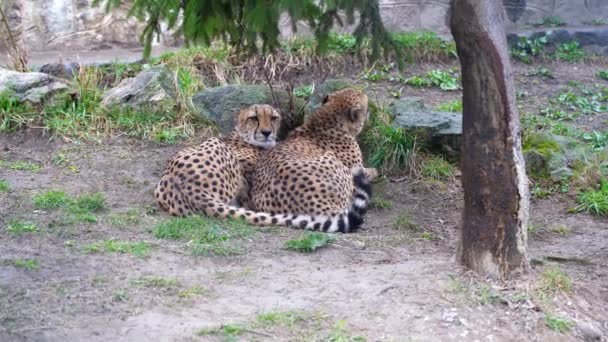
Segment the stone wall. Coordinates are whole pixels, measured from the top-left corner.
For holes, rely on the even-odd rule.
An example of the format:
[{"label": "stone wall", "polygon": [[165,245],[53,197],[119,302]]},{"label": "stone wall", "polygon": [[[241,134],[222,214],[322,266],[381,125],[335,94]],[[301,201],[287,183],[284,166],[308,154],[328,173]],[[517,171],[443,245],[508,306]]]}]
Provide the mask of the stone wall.
[{"label": "stone wall", "polygon": [[[139,45],[139,34],[143,26],[134,20],[126,18],[127,6],[108,15],[103,8],[93,8],[91,4],[92,0],[3,0],[2,5],[8,12],[12,26],[23,30],[26,43],[31,52],[52,49],[101,49],[117,46],[130,47]],[[570,26],[583,25],[594,19],[608,19],[608,0],[503,0],[509,20],[509,28],[512,29],[541,21],[546,16],[558,16]],[[380,0],[382,15],[386,26],[393,31],[431,30],[445,36],[449,36],[445,18],[450,0]],[[163,45],[174,45],[178,43],[168,34],[164,34],[159,43]],[[290,24],[286,18],[282,22],[284,36],[292,35]],[[306,26],[301,26],[298,32],[307,32]]]}]

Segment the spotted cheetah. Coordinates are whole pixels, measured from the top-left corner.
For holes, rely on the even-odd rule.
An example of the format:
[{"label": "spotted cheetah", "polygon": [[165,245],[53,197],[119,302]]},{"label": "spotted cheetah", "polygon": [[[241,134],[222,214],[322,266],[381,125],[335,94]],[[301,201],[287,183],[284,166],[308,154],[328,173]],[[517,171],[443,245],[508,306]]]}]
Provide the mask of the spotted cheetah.
[{"label": "spotted cheetah", "polygon": [[156,200],[159,206],[173,215],[182,216],[204,212],[212,215],[217,214],[207,210],[221,204],[233,204],[251,208],[249,197],[250,184],[255,166],[260,155],[275,145],[281,118],[279,112],[269,105],[254,105],[240,111],[237,117],[237,121],[234,132],[230,135],[223,138],[212,138],[205,141],[199,146],[187,148],[176,153],[167,163],[163,174],[154,191]]}]

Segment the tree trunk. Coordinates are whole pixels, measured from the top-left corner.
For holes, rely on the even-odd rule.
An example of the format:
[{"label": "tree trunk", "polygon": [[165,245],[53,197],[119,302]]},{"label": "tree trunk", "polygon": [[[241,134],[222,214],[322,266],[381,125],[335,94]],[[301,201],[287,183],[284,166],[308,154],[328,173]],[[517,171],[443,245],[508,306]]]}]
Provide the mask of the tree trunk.
[{"label": "tree trunk", "polygon": [[526,254],[528,213],[529,207],[528,186],[521,146],[518,112],[516,107],[511,67],[507,50],[506,37],[503,25],[505,13],[501,0],[453,0],[450,20],[451,30],[455,40],[462,70],[463,100],[463,126],[462,179],[464,191],[464,205],[463,224],[458,249],[457,259],[464,266],[484,275],[499,278],[506,278],[515,272],[525,271],[529,266]]}]

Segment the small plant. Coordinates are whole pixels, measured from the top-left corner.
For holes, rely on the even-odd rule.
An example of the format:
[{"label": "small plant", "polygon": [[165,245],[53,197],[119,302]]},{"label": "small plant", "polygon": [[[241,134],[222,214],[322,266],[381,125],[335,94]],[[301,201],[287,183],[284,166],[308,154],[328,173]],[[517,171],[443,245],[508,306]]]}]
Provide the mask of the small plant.
[{"label": "small plant", "polygon": [[552,267],[547,269],[542,273],[540,283],[540,289],[543,293],[548,294],[552,293],[554,294],[560,291],[567,293],[571,291],[572,287],[572,283],[568,275],[563,271],[557,267]]},{"label": "small plant", "polygon": [[311,253],[320,248],[326,246],[336,238],[332,235],[318,232],[305,232],[300,238],[288,240],[285,244],[285,248],[292,250],[299,251],[297,252]]},{"label": "small plant", "polygon": [[305,86],[302,86],[298,87],[293,90],[293,95],[300,98],[309,99],[312,94],[314,90],[314,85],[309,85]]},{"label": "small plant", "polygon": [[132,281],[132,285],[161,289],[167,289],[176,288],[182,285],[180,283],[176,278],[151,277],[146,277],[142,277]]},{"label": "small plant", "polygon": [[1,179],[0,180],[0,193],[5,192],[9,192],[11,189],[10,185],[7,180]]},{"label": "small plant", "polygon": [[419,231],[420,227],[413,221],[409,214],[405,213],[401,213],[396,219],[393,225],[393,228],[397,230],[404,231]]},{"label": "small plant", "polygon": [[112,226],[121,228],[125,227],[138,225],[141,221],[141,213],[136,209],[130,209],[125,212],[112,214],[109,217],[109,221]]},{"label": "small plant", "polygon": [[58,190],[49,190],[49,191],[35,196],[33,200],[34,206],[39,209],[55,209],[68,206],[73,203],[72,199],[67,196],[64,191]]},{"label": "small plant", "polygon": [[423,76],[417,76],[415,75],[404,80],[404,83],[415,87],[429,87],[433,85],[432,81],[429,79]]},{"label": "small plant", "polygon": [[607,80],[608,82],[608,71],[606,70],[602,70],[597,73],[597,77],[599,77],[600,79]]},{"label": "small plant", "polygon": [[446,102],[439,105],[435,107],[435,110],[439,111],[454,112],[462,112],[463,109],[461,100],[451,100],[453,101]]},{"label": "small plant", "polygon": [[551,230],[556,233],[563,236],[569,234],[571,230],[567,227],[563,225],[559,225],[557,226],[552,228]]},{"label": "small plant", "polygon": [[594,26],[599,26],[608,25],[608,18],[595,18],[597,19],[593,19],[593,20],[587,24],[590,24]]},{"label": "small plant", "polygon": [[193,286],[191,287],[186,289],[179,292],[178,296],[183,299],[188,299],[199,296],[205,294],[208,290],[202,287],[198,286]]},{"label": "small plant", "polygon": [[435,239],[435,237],[433,233],[426,231],[424,231],[423,233],[422,231],[421,238],[424,240],[430,241]]},{"label": "small plant", "polygon": [[287,312],[281,312],[273,311],[271,312],[262,313],[257,316],[256,320],[260,325],[265,326],[270,326],[272,325],[277,326],[291,327],[300,322],[304,321],[305,317],[298,313],[289,311]]},{"label": "small plant", "polygon": [[582,139],[590,144],[594,151],[603,151],[608,145],[608,131],[604,133],[593,131],[594,132],[582,134]]},{"label": "small plant", "polygon": [[19,260],[13,260],[13,265],[18,268],[22,268],[27,270],[30,271],[35,270],[39,268],[39,264],[37,260],[31,259],[26,259],[22,260],[18,259]]},{"label": "small plant", "polygon": [[431,156],[422,164],[421,171],[422,176],[430,179],[442,181],[448,180],[454,176],[454,171],[455,167],[451,164],[441,157],[435,156]]},{"label": "small plant", "polygon": [[35,223],[27,221],[22,221],[16,220],[12,219],[14,220],[10,220],[6,228],[6,231],[12,234],[19,235],[21,235],[27,233],[35,233],[39,231],[39,229]]},{"label": "small plant", "polygon": [[98,212],[102,211],[106,208],[106,204],[104,196],[102,193],[96,192],[98,193],[90,193],[81,195],[75,202],[75,206],[79,209],[89,212]]},{"label": "small plant", "polygon": [[9,161],[1,160],[0,158],[0,168],[4,168],[12,170],[21,171],[29,171],[35,173],[39,172],[42,168],[43,167],[38,164],[32,163],[28,161]]},{"label": "small plant", "polygon": [[577,197],[578,205],[573,209],[578,212],[583,212],[594,215],[601,216],[608,216],[608,179],[602,179],[599,190],[589,190],[581,192]]},{"label": "small plant", "polygon": [[550,70],[543,66],[540,66],[534,70],[527,73],[527,76],[541,76],[547,78],[553,79],[555,78],[554,74]]},{"label": "small plant", "polygon": [[565,318],[560,317],[550,314],[545,314],[545,324],[552,330],[557,332],[561,334],[569,332],[570,330],[575,324],[571,321]]},{"label": "small plant", "polygon": [[334,327],[325,341],[330,342],[363,342],[367,341],[365,337],[359,336],[352,336],[346,327],[346,323],[344,320],[340,320]]},{"label": "small plant", "polygon": [[556,27],[565,26],[566,24],[560,17],[556,16],[547,16],[543,18],[543,19],[540,23],[533,25],[538,27],[540,26],[545,27]]},{"label": "small plant", "polygon": [[580,44],[576,41],[572,41],[565,43],[560,43],[557,48],[556,52],[556,56],[558,59],[567,61],[571,63],[577,62],[581,60],[586,56],[585,51],[580,48]]},{"label": "small plant", "polygon": [[241,335],[246,332],[246,328],[239,325],[233,324],[229,324],[214,328],[207,328],[199,330],[195,335],[201,336],[218,335],[223,334],[227,341],[236,341],[236,337]]},{"label": "small plant", "polygon": [[489,286],[485,285],[479,288],[476,292],[477,297],[477,301],[482,305],[495,304],[499,302],[500,302],[501,298],[502,297]]},{"label": "small plant", "polygon": [[403,53],[405,61],[409,63],[420,62],[439,62],[448,61],[457,57],[455,43],[446,41],[440,38],[436,33],[428,31],[422,32],[401,32],[393,34],[393,39],[400,47]]},{"label": "small plant", "polygon": [[411,171],[415,170],[416,166],[419,147],[416,141],[416,136],[412,133],[398,127],[394,127],[387,123],[378,122],[364,133],[363,140],[365,148],[369,153],[368,160],[371,166],[379,168],[383,174],[394,172],[398,170],[406,170]]},{"label": "small plant", "polygon": [[443,71],[435,69],[428,72],[426,76],[431,80],[432,84],[439,87],[440,89],[448,91],[456,90],[460,89],[460,80],[458,76],[454,76],[450,73]]},{"label": "small plant", "polygon": [[150,244],[143,242],[134,242],[114,240],[105,240],[107,241],[94,243],[86,246],[82,249],[86,252],[89,253],[105,252],[108,253],[131,254],[140,257],[147,255],[150,249]]},{"label": "small plant", "polygon": [[373,197],[370,202],[370,208],[384,209],[388,209],[392,208],[393,203],[390,200],[378,197]]},{"label": "small plant", "polygon": [[547,36],[543,36],[536,38],[532,39],[522,36],[515,46],[511,50],[511,55],[517,59],[525,63],[531,63],[533,57],[539,56],[543,51],[547,42]]}]

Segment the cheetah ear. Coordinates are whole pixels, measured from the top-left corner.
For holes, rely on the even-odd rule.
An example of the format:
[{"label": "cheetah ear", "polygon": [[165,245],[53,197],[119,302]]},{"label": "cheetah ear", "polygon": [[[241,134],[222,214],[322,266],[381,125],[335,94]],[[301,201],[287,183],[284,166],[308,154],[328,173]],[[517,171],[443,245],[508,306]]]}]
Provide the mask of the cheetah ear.
[{"label": "cheetah ear", "polygon": [[323,98],[322,104],[326,104],[329,100],[330,96],[329,94],[327,95]]},{"label": "cheetah ear", "polygon": [[359,113],[361,110],[361,108],[359,107],[351,107],[353,108],[349,108],[348,115],[349,120],[353,122],[356,122],[358,118]]}]

